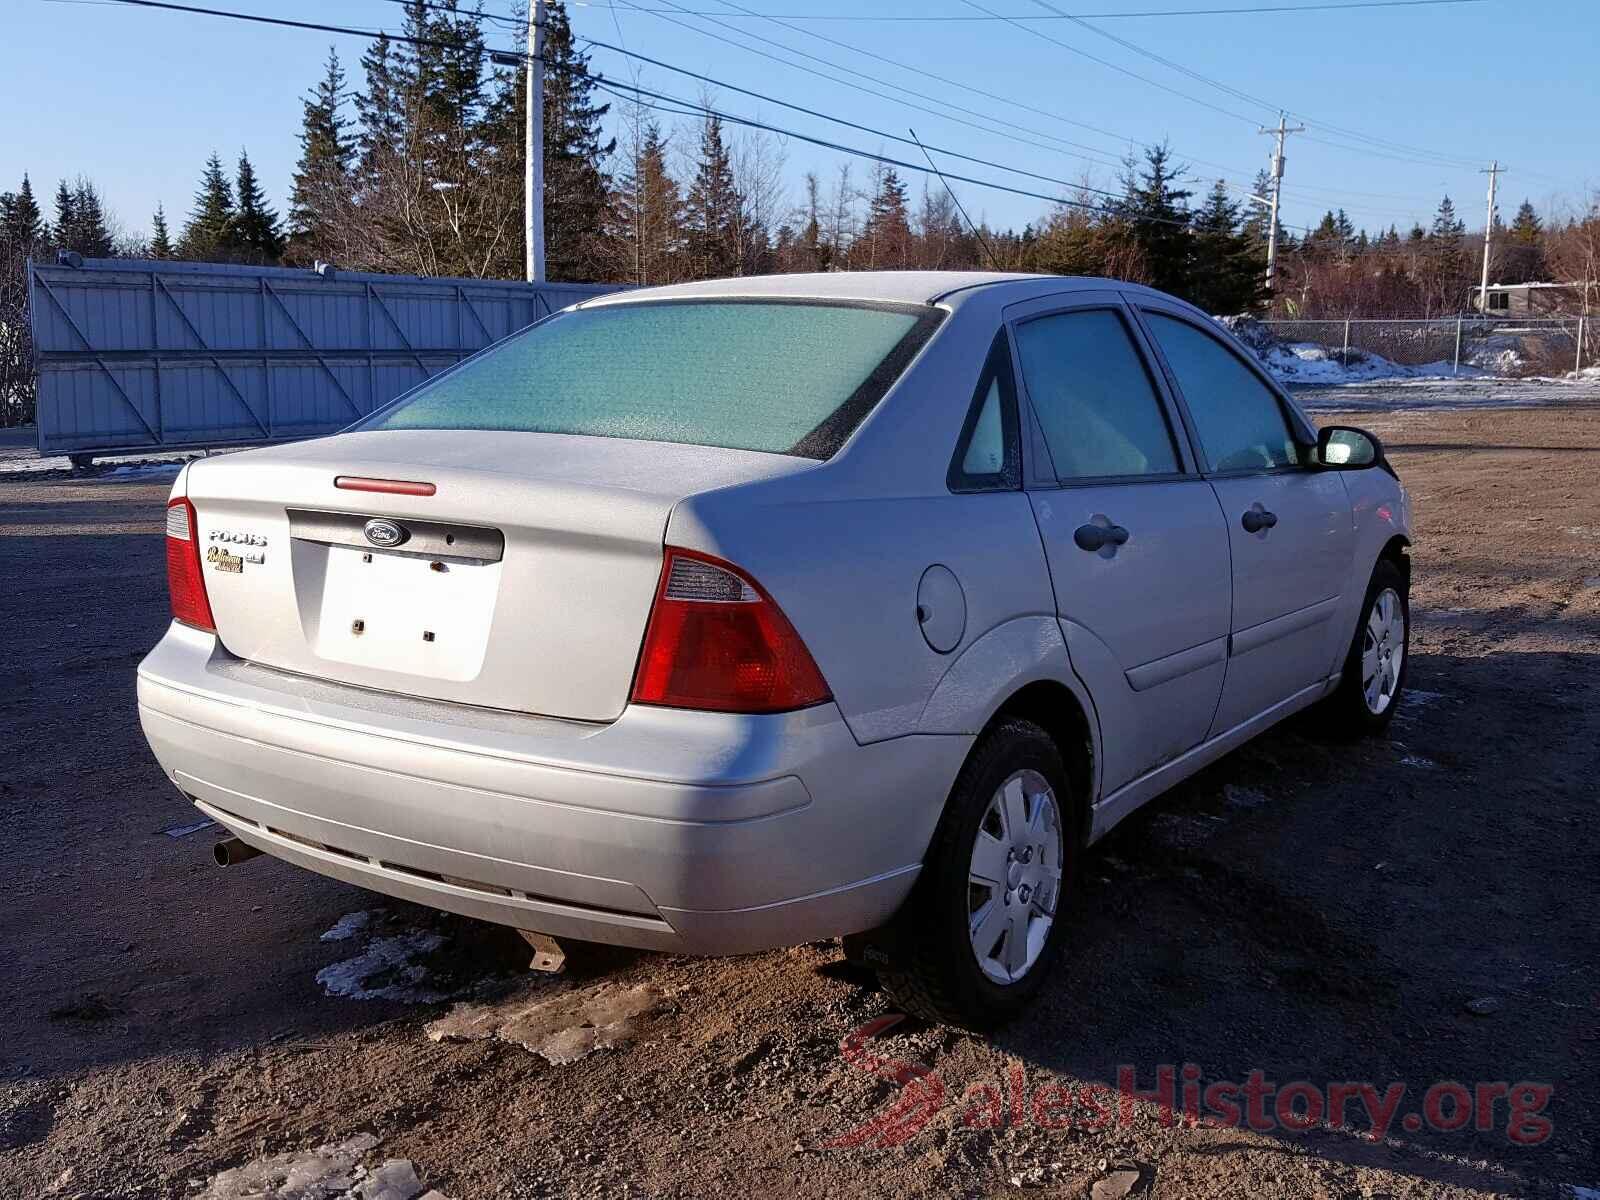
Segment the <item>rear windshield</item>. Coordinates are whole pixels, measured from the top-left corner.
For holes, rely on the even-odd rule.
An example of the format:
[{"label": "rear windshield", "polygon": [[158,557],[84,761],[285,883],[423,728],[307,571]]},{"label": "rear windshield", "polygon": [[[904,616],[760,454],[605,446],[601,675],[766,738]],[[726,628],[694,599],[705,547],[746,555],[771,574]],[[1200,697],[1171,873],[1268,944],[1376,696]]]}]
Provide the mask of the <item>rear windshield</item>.
[{"label": "rear windshield", "polygon": [[429,382],[356,427],[360,429],[475,429],[580,434],[775,452],[824,459],[833,455],[876,404],[940,321],[940,311],[926,306],[859,305],[817,302],[661,302],[607,305],[559,313]]}]

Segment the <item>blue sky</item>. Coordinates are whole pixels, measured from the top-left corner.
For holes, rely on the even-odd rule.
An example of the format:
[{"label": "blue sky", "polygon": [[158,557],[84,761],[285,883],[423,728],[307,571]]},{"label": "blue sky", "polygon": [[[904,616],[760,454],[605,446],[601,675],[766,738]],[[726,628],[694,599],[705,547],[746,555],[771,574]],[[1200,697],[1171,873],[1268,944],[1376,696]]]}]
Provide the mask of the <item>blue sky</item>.
[{"label": "blue sky", "polygon": [[[1304,226],[1336,206],[1370,230],[1429,218],[1444,193],[1481,229],[1486,181],[1476,169],[1496,157],[1512,169],[1501,181],[1504,218],[1527,196],[1541,208],[1577,205],[1600,182],[1593,47],[1600,44],[1600,5],[1591,0],[1520,0],[1433,7],[1239,15],[1102,18],[1090,24],[1247,96],[1235,95],[1157,63],[1071,22],[792,21],[793,28],[740,16],[726,21],[744,34],[691,17],[627,9],[733,11],[727,0],[616,0],[617,7],[572,6],[576,33],[900,136],[912,125],[924,142],[1057,179],[1114,186],[1114,163],[1134,143],[1168,139],[1203,188],[1220,175],[1243,188],[1265,164],[1270,141],[1255,131],[1283,105],[1315,128],[1289,140],[1284,221]],[[300,102],[334,43],[356,82],[363,39],[80,0],[5,0],[6,71],[0,77],[0,102],[12,116],[0,148],[0,189],[14,188],[25,170],[44,201],[60,177],[91,175],[128,231],[142,233],[157,202],[164,204],[175,235],[189,209],[201,165],[214,148],[230,163],[245,146],[281,211],[298,150]],[[1035,0],[737,0],[746,9],[771,14],[978,16],[975,5],[1015,17],[1046,12]],[[208,6],[397,31],[400,8],[384,0],[210,0]],[[719,108],[897,157],[917,158],[916,150],[723,90]],[[924,99],[872,96],[682,27],[691,25],[786,57],[772,41],[838,65],[799,60],[893,97],[895,84],[971,111],[957,114]],[[958,184],[968,210],[1001,225],[1021,225],[1046,209],[1044,202]],[[1062,12],[1110,13],[1252,5],[1269,0],[1055,0]],[[806,169],[831,177],[840,155],[790,141],[786,173],[795,198]],[[638,83],[661,92],[696,98],[702,85],[657,67],[641,66]],[[946,159],[943,167],[1054,194],[1054,186]],[[609,51],[595,50],[594,65],[614,78],[632,80],[635,67]],[[962,90],[858,54],[853,46],[989,93]],[[1032,29],[1116,66],[1107,66],[1038,37]],[[484,0],[485,11],[509,13],[512,0]]]}]

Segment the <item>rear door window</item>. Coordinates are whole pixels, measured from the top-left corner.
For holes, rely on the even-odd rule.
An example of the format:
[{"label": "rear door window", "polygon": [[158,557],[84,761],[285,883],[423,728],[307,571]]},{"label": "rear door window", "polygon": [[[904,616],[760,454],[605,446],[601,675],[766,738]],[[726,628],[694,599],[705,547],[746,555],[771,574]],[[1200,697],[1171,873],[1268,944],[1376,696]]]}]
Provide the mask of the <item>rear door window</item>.
[{"label": "rear door window", "polygon": [[1212,470],[1221,472],[1267,470],[1299,465],[1301,453],[1292,435],[1277,397],[1222,341],[1187,322],[1149,310],[1144,314],[1177,382]]},{"label": "rear door window", "polygon": [[473,429],[575,434],[694,444],[827,458],[832,456],[878,402],[940,322],[942,311],[927,306],[761,301],[662,301],[603,305],[556,314],[417,389],[356,427],[360,429]]},{"label": "rear door window", "polygon": [[1015,329],[1022,374],[1059,481],[1171,475],[1181,472],[1177,450],[1154,383],[1122,315],[1113,309],[1084,309],[1030,319]]}]

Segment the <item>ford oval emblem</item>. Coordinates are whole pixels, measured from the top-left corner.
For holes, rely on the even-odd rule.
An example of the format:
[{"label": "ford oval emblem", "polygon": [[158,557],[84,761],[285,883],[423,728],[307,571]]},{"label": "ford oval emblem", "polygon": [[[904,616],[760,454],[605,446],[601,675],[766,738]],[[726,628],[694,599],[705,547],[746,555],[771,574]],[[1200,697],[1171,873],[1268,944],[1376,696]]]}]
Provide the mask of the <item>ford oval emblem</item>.
[{"label": "ford oval emblem", "polygon": [[409,536],[408,531],[397,523],[386,519],[377,518],[368,521],[364,528],[364,535],[370,543],[380,548],[390,548],[401,545]]}]

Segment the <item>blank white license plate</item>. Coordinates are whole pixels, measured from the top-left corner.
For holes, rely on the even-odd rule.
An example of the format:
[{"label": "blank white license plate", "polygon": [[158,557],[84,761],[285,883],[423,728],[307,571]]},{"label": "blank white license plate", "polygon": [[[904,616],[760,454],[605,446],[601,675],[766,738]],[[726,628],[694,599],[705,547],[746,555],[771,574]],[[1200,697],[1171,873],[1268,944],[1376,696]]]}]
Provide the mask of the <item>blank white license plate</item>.
[{"label": "blank white license plate", "polygon": [[337,662],[455,681],[469,681],[480,674],[488,645],[501,573],[501,564],[442,560],[325,544],[326,560],[314,649],[320,657]]}]

